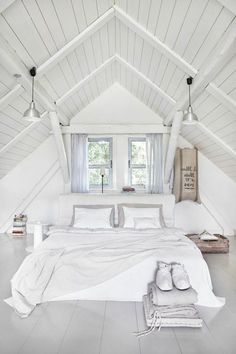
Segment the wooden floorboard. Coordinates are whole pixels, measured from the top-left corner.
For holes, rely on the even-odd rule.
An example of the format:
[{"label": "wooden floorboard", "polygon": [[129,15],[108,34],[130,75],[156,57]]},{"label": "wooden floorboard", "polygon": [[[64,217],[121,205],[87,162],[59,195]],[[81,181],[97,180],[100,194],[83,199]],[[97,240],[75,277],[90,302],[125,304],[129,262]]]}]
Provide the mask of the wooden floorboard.
[{"label": "wooden floorboard", "polygon": [[189,354],[193,353],[200,354],[236,354],[236,238],[230,238],[230,254],[210,254],[204,256],[208,264],[210,271],[215,294],[226,297],[226,305],[221,308],[215,308],[198,307],[204,322],[203,328],[199,329],[183,328],[162,328],[160,332],[155,332],[145,337],[137,338],[133,333],[145,329],[145,324],[142,303],[124,302],[80,301],[52,302],[38,306],[28,319],[20,319],[16,314],[3,300],[10,295],[10,280],[27,254],[25,250],[26,246],[32,242],[31,236],[21,239],[12,239],[5,235],[0,235],[0,354],[52,354],[56,353],[63,354],[152,354]]}]

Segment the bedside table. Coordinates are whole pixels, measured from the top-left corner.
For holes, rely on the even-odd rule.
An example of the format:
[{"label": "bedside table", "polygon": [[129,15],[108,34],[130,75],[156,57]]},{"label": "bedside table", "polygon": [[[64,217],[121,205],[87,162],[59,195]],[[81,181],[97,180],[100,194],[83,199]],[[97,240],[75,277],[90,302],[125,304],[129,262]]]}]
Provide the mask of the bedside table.
[{"label": "bedside table", "polygon": [[212,241],[205,241],[201,240],[198,234],[186,234],[187,237],[192,240],[201,251],[203,253],[229,253],[229,242],[228,238],[222,235],[218,234],[213,234],[218,237],[218,240]]},{"label": "bedside table", "polygon": [[34,235],[33,233],[34,238],[33,242],[33,246],[30,246],[26,248],[27,253],[28,252],[32,252],[43,240],[43,228],[44,226],[48,226],[48,224],[40,222],[41,221],[38,221],[34,222],[27,223],[29,224],[34,225]]}]

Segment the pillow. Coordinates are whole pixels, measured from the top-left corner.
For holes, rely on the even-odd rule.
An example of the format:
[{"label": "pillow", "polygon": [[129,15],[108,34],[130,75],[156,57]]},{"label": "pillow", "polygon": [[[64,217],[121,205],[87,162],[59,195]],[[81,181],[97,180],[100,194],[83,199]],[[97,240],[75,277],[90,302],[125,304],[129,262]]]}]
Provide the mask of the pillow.
[{"label": "pillow", "polygon": [[162,205],[158,204],[119,204],[118,207],[119,227],[130,228],[134,228],[134,218],[146,217],[153,218],[154,218],[156,223],[156,227],[165,227],[165,223],[162,214]]},{"label": "pillow", "polygon": [[141,230],[142,229],[159,228],[160,228],[160,224],[158,225],[155,218],[149,217],[134,217],[134,228],[137,229]]},{"label": "pillow", "polygon": [[78,228],[96,229],[99,228],[112,228],[114,225],[114,205],[73,205],[73,214],[72,219],[71,226]]}]

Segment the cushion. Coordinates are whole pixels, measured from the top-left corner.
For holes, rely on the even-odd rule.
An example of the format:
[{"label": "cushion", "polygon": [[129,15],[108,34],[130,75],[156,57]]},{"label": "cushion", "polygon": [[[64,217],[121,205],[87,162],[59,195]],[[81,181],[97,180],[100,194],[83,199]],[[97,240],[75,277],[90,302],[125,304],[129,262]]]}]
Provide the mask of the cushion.
[{"label": "cushion", "polygon": [[71,226],[79,228],[89,228],[93,229],[102,228],[112,228],[114,225],[114,205],[73,205],[73,214],[72,219]]},{"label": "cushion", "polygon": [[165,227],[165,223],[162,214],[162,205],[160,204],[130,204],[126,203],[128,204],[119,204],[118,207],[119,227],[123,227],[125,228],[129,227],[133,228],[135,227],[134,222],[134,218],[146,217],[155,219],[156,227]]},{"label": "cushion", "polygon": [[151,217],[135,217],[134,220],[134,228],[137,229],[141,230],[142,229],[159,228],[160,228],[160,224],[157,224],[156,219]]}]

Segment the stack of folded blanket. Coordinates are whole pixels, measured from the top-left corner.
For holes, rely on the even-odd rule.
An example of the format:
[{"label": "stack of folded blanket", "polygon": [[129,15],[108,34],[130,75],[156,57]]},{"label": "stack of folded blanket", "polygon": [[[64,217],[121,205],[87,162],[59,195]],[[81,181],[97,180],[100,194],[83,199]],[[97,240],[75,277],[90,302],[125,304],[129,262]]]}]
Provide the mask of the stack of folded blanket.
[{"label": "stack of folded blanket", "polygon": [[161,328],[162,326],[179,327],[202,327],[202,321],[194,304],[198,301],[197,292],[192,288],[187,274],[184,268],[181,264],[167,264],[160,261],[158,268],[155,282],[149,284],[148,290],[148,294],[144,296],[144,307],[147,325],[150,326],[148,330],[141,333],[141,335],[149,333],[157,327]]}]

